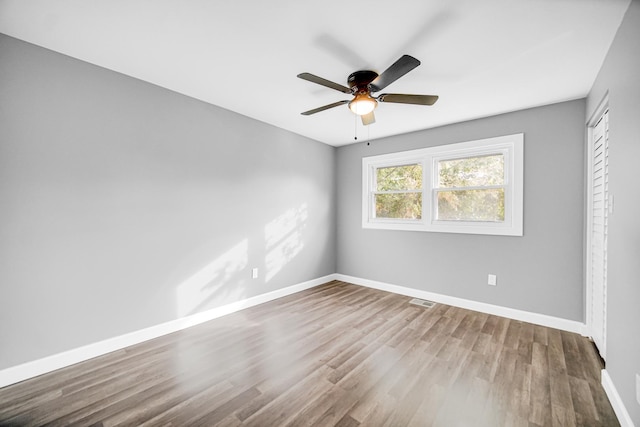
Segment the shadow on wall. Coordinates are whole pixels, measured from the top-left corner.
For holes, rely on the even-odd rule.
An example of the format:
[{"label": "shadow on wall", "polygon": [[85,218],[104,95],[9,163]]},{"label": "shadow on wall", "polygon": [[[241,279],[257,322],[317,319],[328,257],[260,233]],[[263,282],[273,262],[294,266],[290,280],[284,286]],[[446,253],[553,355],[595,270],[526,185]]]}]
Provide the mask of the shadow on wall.
[{"label": "shadow on wall", "polygon": [[[248,297],[249,260],[250,238],[244,238],[180,284],[176,288],[177,311],[178,317],[184,317],[206,309],[215,307],[241,300]],[[264,226],[263,240],[259,253],[261,258],[264,254],[263,264],[265,271],[265,282],[269,282],[291,262],[304,249],[304,240],[303,233],[305,229],[308,216],[307,203],[295,208],[289,209]],[[257,261],[252,265],[260,265]]]},{"label": "shadow on wall", "polygon": [[[244,239],[235,245],[202,269],[194,274],[177,287],[177,311],[180,318],[197,312],[205,306],[215,300],[229,301],[242,299],[245,294],[246,283],[240,277],[240,273],[245,270],[248,264],[248,239]],[[232,282],[236,286],[229,286]]]},{"label": "shadow on wall", "polygon": [[308,216],[307,205],[303,203],[300,207],[288,210],[266,225],[264,230],[265,246],[266,256],[265,254],[266,281],[268,282],[301,252],[304,247],[302,232],[306,227],[306,223]]}]

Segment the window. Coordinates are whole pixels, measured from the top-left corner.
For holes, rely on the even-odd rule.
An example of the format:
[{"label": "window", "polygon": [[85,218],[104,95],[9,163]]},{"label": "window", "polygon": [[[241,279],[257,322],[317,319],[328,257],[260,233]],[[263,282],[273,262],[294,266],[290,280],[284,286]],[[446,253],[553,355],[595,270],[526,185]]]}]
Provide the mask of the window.
[{"label": "window", "polygon": [[437,160],[437,179],[434,185],[434,195],[436,220],[461,221],[483,221],[495,222],[504,221],[505,178],[504,159],[505,155],[501,153],[471,157]]},{"label": "window", "polygon": [[401,165],[376,168],[375,182],[373,195],[375,206],[375,218],[392,218],[410,220],[420,219],[422,210],[422,164],[413,164],[411,165]]},{"label": "window", "polygon": [[523,230],[523,133],[499,137],[363,158],[363,227],[367,228],[522,236]]}]

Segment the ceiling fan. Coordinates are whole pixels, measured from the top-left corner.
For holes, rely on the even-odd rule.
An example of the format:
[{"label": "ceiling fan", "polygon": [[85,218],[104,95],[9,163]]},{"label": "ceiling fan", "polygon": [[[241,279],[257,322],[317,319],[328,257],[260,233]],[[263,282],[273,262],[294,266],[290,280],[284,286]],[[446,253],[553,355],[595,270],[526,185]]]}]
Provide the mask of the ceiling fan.
[{"label": "ceiling fan", "polygon": [[309,73],[301,73],[296,77],[354,96],[353,100],[344,100],[300,113],[304,115],[310,115],[345,104],[349,105],[350,110],[361,117],[364,126],[375,123],[375,117],[373,111],[376,107],[378,102],[424,105],[432,105],[438,100],[438,96],[430,95],[395,94],[381,94],[375,97],[371,94],[383,89],[420,65],[420,61],[409,55],[404,55],[379,75],[375,71],[367,70],[356,71],[349,75],[347,81],[349,88]]}]

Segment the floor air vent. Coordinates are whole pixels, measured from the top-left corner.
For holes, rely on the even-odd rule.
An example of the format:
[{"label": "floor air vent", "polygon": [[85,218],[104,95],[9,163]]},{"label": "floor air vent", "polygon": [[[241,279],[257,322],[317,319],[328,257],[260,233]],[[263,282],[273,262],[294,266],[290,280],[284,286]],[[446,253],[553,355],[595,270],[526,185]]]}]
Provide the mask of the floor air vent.
[{"label": "floor air vent", "polygon": [[429,308],[433,307],[435,304],[435,302],[426,300],[418,299],[412,299],[412,300],[408,302],[411,304],[418,305],[422,307]]}]

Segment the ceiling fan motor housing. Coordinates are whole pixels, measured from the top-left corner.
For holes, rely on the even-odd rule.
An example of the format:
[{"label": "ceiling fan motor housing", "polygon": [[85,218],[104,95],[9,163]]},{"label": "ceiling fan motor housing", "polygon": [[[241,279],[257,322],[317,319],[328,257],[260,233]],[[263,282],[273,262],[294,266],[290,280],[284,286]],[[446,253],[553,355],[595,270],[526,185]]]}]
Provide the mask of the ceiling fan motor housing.
[{"label": "ceiling fan motor housing", "polygon": [[370,92],[369,85],[378,75],[376,72],[368,70],[361,70],[350,74],[347,81],[349,86],[354,94],[363,92],[365,93]]}]

